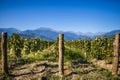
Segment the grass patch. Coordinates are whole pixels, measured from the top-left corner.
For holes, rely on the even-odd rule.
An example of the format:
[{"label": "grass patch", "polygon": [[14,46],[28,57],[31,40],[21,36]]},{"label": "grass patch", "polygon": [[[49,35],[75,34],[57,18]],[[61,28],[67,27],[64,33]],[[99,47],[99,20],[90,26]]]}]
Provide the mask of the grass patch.
[{"label": "grass patch", "polygon": [[82,62],[86,61],[86,60],[83,54],[81,54],[79,50],[73,50],[65,48],[67,49],[65,49],[64,58],[65,62],[68,61],[80,60]]}]

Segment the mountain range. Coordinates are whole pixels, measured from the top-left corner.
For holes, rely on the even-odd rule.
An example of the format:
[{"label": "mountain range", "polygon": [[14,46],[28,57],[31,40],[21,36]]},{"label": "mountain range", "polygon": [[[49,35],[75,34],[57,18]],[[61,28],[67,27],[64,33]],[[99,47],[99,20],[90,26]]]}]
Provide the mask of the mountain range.
[{"label": "mountain range", "polygon": [[105,32],[91,33],[92,32],[84,33],[79,32],[77,33],[68,31],[66,32],[60,31],[56,31],[52,29],[48,28],[40,27],[42,28],[40,28],[33,30],[26,30],[22,31],[15,28],[0,28],[0,34],[3,32],[7,32],[8,33],[8,37],[9,37],[13,34],[11,33],[16,33],[23,37],[30,38],[37,38],[35,37],[47,40],[53,40],[53,41],[57,39],[59,33],[60,35],[60,33],[64,34],[65,38],[65,40],[77,40],[87,38],[93,39],[94,38],[97,36],[101,37],[105,35],[109,36],[113,36],[117,33],[120,33],[120,30],[114,30],[109,32]]}]

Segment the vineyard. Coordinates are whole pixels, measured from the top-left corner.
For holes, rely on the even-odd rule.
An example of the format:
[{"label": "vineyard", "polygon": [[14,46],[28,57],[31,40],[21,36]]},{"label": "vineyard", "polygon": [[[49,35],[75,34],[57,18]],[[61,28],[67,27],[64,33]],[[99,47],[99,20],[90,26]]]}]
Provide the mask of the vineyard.
[{"label": "vineyard", "polygon": [[[27,38],[21,37],[17,34],[13,33],[12,36],[7,39],[7,49],[8,61],[9,77],[7,74],[5,77],[1,77],[3,76],[2,70],[2,66],[0,66],[0,72],[1,79],[14,80],[24,80],[22,79],[31,80],[40,80],[38,79],[45,80],[56,80],[60,79],[62,78],[57,74],[59,74],[58,68],[59,54],[59,38],[55,41],[50,41],[44,40],[37,38]],[[114,52],[114,48],[113,44],[115,39],[114,37],[109,37],[106,36],[102,37],[97,37],[94,39],[73,40],[68,41],[64,41],[62,44],[64,45],[61,49],[63,48],[64,51],[60,53],[64,53],[64,61],[63,66],[64,64],[64,68],[63,72],[65,76],[61,79],[65,80],[115,80],[120,79],[120,76],[114,77],[115,76],[111,74],[113,73],[107,69],[103,68],[98,65],[92,64],[95,62],[104,61],[106,66],[108,64],[112,65],[113,64]],[[2,64],[2,58],[1,47],[0,50],[0,61],[1,59],[0,65]],[[26,72],[30,73],[28,75],[26,74],[28,73],[24,74]],[[29,68],[27,69],[26,68],[27,66]],[[22,72],[21,69],[23,69],[23,70]],[[24,71],[25,69],[26,69],[26,71]],[[0,40],[1,42],[1,37]]]}]

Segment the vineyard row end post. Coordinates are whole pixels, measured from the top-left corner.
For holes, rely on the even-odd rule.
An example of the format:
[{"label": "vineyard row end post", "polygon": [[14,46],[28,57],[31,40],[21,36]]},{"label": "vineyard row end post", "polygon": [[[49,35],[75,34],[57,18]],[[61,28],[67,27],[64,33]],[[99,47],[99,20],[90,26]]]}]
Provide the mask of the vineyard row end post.
[{"label": "vineyard row end post", "polygon": [[59,45],[58,43],[59,47],[58,45],[59,49],[59,75],[62,77],[64,74],[64,34],[59,34]]},{"label": "vineyard row end post", "polygon": [[8,69],[7,56],[7,32],[2,32],[1,42],[1,46],[2,60],[2,73],[5,74],[10,74],[8,73]]},{"label": "vineyard row end post", "polygon": [[119,55],[120,41],[120,34],[118,33],[116,33],[115,38],[115,40],[113,44],[114,48],[114,53],[113,60],[112,73],[113,75],[117,76],[118,75],[118,71],[119,61]]}]

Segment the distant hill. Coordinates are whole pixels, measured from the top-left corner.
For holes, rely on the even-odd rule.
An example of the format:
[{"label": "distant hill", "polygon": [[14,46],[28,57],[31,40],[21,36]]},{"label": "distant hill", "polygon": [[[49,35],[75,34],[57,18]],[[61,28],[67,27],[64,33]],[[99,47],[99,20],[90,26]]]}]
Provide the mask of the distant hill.
[{"label": "distant hill", "polygon": [[21,31],[17,29],[13,28],[0,28],[0,36],[2,32],[8,32],[8,36],[11,36],[13,32],[14,33],[19,33],[17,34],[21,33]]},{"label": "distant hill", "polygon": [[80,33],[68,32],[56,31],[52,29],[48,28],[42,28],[44,27],[33,30],[26,30],[22,31],[15,28],[0,28],[0,34],[3,32],[8,32],[8,37],[9,37],[13,34],[11,33],[16,33],[23,37],[30,38],[37,38],[35,37],[47,40],[53,40],[53,41],[57,39],[59,33],[63,33],[65,37],[65,40],[77,40],[87,38],[93,38],[97,36],[104,36],[102,35],[112,36],[116,34],[114,33],[118,33],[116,32],[120,33],[120,30],[115,30],[108,32],[104,33],[98,32],[100,33],[84,33],[78,32]]},{"label": "distant hill", "polygon": [[114,31],[107,32],[105,35],[113,36],[117,33],[120,33],[120,30],[112,30]]}]

